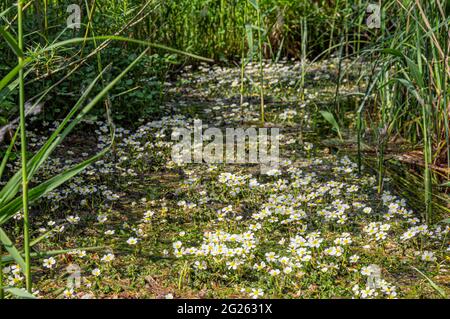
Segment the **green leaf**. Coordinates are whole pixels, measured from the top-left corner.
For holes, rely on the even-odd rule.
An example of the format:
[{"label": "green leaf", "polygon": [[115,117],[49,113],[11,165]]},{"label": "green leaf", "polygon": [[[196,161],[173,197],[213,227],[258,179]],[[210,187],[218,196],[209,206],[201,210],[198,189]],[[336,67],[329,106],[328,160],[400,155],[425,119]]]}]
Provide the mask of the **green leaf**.
[{"label": "green leaf", "polygon": [[[78,164],[54,177],[29,190],[29,203],[36,201],[44,195],[50,192],[65,182],[79,173],[83,170],[89,165],[97,160],[105,154],[109,150],[109,146],[101,152],[95,156]],[[0,208],[0,225],[4,224],[8,220],[18,212],[22,207],[22,197],[18,196],[7,204]]]},{"label": "green leaf", "polygon": [[[69,113],[59,126],[53,133],[41,149],[31,158],[27,164],[28,179],[31,179],[32,176],[50,155],[53,151],[83,118],[114,86],[146,53],[146,49],[123,71],[113,80],[82,109],[71,123],[69,124],[69,122],[79,109],[86,99],[88,95],[97,82],[101,77],[103,73],[100,73],[94,81],[89,86]],[[21,175],[21,171],[17,171],[0,192],[0,206],[9,206],[12,207],[9,202],[15,197],[20,188],[22,178]],[[0,226],[5,221],[2,215],[2,207],[0,210]],[[8,215],[12,212],[9,210]]]},{"label": "green leaf", "polygon": [[419,68],[417,64],[413,62],[410,58],[406,57],[405,57],[410,73],[412,77],[416,82],[420,88],[422,88],[426,85],[424,85],[423,75]]},{"label": "green leaf", "polygon": [[53,232],[54,232],[54,229],[50,229],[52,230],[47,231],[43,234],[30,242],[30,247],[32,247],[34,246],[43,240],[47,238],[48,238],[49,235]]},{"label": "green leaf", "polygon": [[416,89],[412,82],[408,80],[401,78],[395,78],[394,80],[398,81],[400,83],[405,86],[410,93],[415,97],[417,102],[423,107],[424,105],[424,101],[420,94]]},{"label": "green leaf", "polygon": [[320,111],[320,113],[324,118],[325,120],[331,124],[333,128],[337,133],[341,141],[343,140],[341,135],[340,128],[332,113],[331,113],[327,111]]},{"label": "green leaf", "polygon": [[0,180],[2,179],[4,171],[5,171],[6,165],[11,155],[11,153],[17,139],[19,131],[19,129],[17,128],[15,133],[11,140],[11,141],[5,153],[0,165]]},{"label": "green leaf", "polygon": [[19,64],[15,67],[6,75],[0,80],[0,92],[12,79],[16,78],[15,77],[19,72],[26,64],[31,59],[26,59],[27,62],[22,64]]},{"label": "green leaf", "polygon": [[171,48],[163,45],[157,44],[151,42],[140,40],[119,36],[104,35],[106,36],[100,36],[84,38],[74,38],[52,44],[49,46],[44,48],[39,52],[42,53],[61,47],[71,45],[78,43],[83,43],[87,41],[113,40],[118,41],[134,43],[149,47],[151,47],[191,57],[195,59],[201,60],[207,62],[214,62],[214,60],[202,57],[198,55],[187,52],[180,50]]},{"label": "green leaf", "polygon": [[[14,80],[0,91],[0,103],[1,103],[18,87],[19,83],[19,79],[17,76],[15,80]],[[31,67],[24,72],[24,78],[25,78],[31,73],[32,69]],[[29,62],[32,59],[28,58],[24,60],[24,66],[29,63]],[[18,69],[17,72],[19,71]]]},{"label": "green leaf", "polygon": [[250,57],[253,53],[254,49],[254,45],[253,36],[252,26],[247,24],[245,27],[247,39],[247,42],[249,51],[248,53]]},{"label": "green leaf", "polygon": [[0,228],[0,240],[3,245],[8,252],[9,252],[11,256],[20,267],[22,272],[25,272],[26,268],[26,264],[20,253],[13,244],[12,242],[2,228]]},{"label": "green leaf", "polygon": [[435,283],[427,276],[422,272],[418,269],[412,266],[411,267],[415,270],[427,280],[433,289],[435,289],[443,298],[447,299],[447,297],[445,291],[441,288]]},{"label": "green leaf", "polygon": [[445,187],[450,187],[450,181],[448,181],[444,183],[438,186]]},{"label": "green leaf", "polygon": [[385,49],[381,52],[393,55],[400,58],[406,62],[407,67],[408,65],[409,73],[411,76],[421,88],[425,86],[424,85],[423,75],[418,66],[415,62],[401,52],[401,51],[393,49]]},{"label": "green leaf", "polygon": [[[72,248],[68,249],[54,250],[39,252],[33,252],[29,255],[33,258],[45,258],[58,255],[80,250],[84,250],[89,251],[103,249],[106,247],[104,246],[96,246],[94,247],[90,247]],[[1,260],[3,264],[11,263],[15,260],[14,259],[11,255],[7,255],[2,257]]]},{"label": "green leaf", "polygon": [[389,54],[402,58],[404,58],[404,56],[401,52],[401,51],[394,49],[390,48],[386,48],[381,51],[383,53]]},{"label": "green leaf", "polygon": [[12,287],[8,287],[4,289],[5,291],[17,297],[24,299],[38,299],[32,294],[31,294],[24,289]]},{"label": "green leaf", "polygon": [[6,41],[7,43],[14,52],[15,53],[17,57],[23,57],[23,52],[19,47],[16,41],[12,35],[2,27],[0,27],[0,33]]},{"label": "green leaf", "polygon": [[266,30],[264,28],[253,25],[251,25],[251,28],[257,31],[259,31],[263,33],[265,33]]},{"label": "green leaf", "polygon": [[[63,131],[65,127],[73,117],[82,105],[97,82],[101,78],[102,72],[91,82],[70,112],[64,119],[58,127],[52,134],[46,142],[32,158],[28,161],[27,166],[28,179],[30,180],[33,175],[47,158],[50,156],[53,151],[62,141],[65,136],[70,133],[73,126],[69,126]],[[21,185],[22,175],[20,169],[12,176],[0,192],[0,205],[12,200],[19,190]]]},{"label": "green leaf", "polygon": [[7,14],[7,13],[15,7],[12,6],[8,8],[7,9],[0,13],[0,18],[1,18]]},{"label": "green leaf", "polygon": [[253,7],[257,10],[259,10],[259,6],[257,1],[255,0],[248,0]]}]

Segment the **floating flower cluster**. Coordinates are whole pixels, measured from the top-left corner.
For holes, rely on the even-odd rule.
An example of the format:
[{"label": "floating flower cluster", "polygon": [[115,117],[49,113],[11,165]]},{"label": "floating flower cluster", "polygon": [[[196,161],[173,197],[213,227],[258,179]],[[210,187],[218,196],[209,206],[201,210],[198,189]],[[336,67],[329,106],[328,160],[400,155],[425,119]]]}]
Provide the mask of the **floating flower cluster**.
[{"label": "floating flower cluster", "polygon": [[[114,297],[156,297],[169,299],[191,295],[217,297],[240,296],[254,298],[284,297],[289,298],[309,297],[386,298],[411,297],[410,292],[417,290],[428,296],[434,296],[420,282],[412,266],[428,276],[446,275],[449,250],[448,240],[449,226],[444,224],[426,225],[418,212],[412,209],[406,200],[389,191],[389,183],[381,194],[376,193],[376,177],[358,173],[357,165],[349,157],[331,155],[319,144],[292,131],[292,123],[303,123],[305,128],[311,128],[307,105],[314,99],[322,100],[328,95],[327,89],[317,94],[306,89],[304,102],[298,101],[301,62],[281,61],[277,63],[265,63],[265,83],[266,93],[279,102],[268,111],[268,118],[291,129],[282,132],[280,167],[262,173],[253,165],[178,164],[171,160],[172,128],[192,128],[191,107],[197,103],[203,107],[194,115],[208,118],[208,125],[229,124],[235,126],[258,119],[257,105],[247,101],[239,102],[241,69],[201,65],[198,72],[186,69],[179,82],[167,84],[168,97],[164,109],[167,115],[155,120],[139,122],[135,130],[116,127],[116,138],[113,151],[32,206],[33,238],[39,238],[38,247],[56,252],[35,262],[34,266],[40,266],[36,295],[46,297],[59,290],[61,298]],[[60,148],[33,178],[32,183],[45,180],[104,149],[112,142],[107,122],[86,120],[82,123],[81,144],[76,138]],[[312,63],[307,67],[308,79],[326,84],[336,75],[336,62],[331,60],[324,63]],[[2,270],[5,286],[24,287],[24,276],[19,265],[7,264]],[[245,69],[244,86],[249,97],[259,89],[259,66],[250,62]],[[44,143],[46,137],[37,130],[29,134],[30,148],[37,148]],[[80,282],[68,288],[67,280],[74,271],[78,271]],[[20,213],[7,227],[15,228],[20,239]],[[18,170],[21,163],[19,159],[7,164],[10,171]],[[46,130],[54,130],[57,124],[44,122],[40,125]],[[341,91],[352,90],[344,84]]]}]

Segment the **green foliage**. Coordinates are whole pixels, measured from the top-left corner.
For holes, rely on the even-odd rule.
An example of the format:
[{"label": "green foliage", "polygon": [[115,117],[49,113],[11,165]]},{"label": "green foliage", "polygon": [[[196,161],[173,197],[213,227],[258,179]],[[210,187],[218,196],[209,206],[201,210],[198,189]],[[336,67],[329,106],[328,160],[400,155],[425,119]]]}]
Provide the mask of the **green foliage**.
[{"label": "green foliage", "polygon": [[447,299],[447,296],[444,290],[440,287],[432,280],[426,275],[421,271],[415,267],[412,267],[414,270],[418,272],[421,276],[425,278],[430,285],[442,298]]},{"label": "green foliage", "polygon": [[[413,1],[402,3],[395,1],[387,1],[382,8],[389,17],[396,16],[396,23],[391,25],[388,19],[382,21],[380,32],[364,55],[372,61],[374,73],[368,87],[367,94],[375,94],[377,102],[371,112],[366,114],[368,119],[366,125],[377,131],[381,129],[384,141],[395,135],[403,137],[413,143],[422,146],[423,164],[424,195],[427,221],[432,219],[432,183],[437,181],[431,170],[431,164],[445,165],[450,169],[450,156],[448,102],[450,68],[447,59],[450,42],[448,35],[449,19],[445,12],[449,10],[449,2],[440,0],[427,2]],[[365,98],[358,112],[359,117],[367,99]],[[380,172],[383,165],[380,161]]]},{"label": "green foliage", "polygon": [[333,114],[327,111],[320,111],[320,113],[324,118],[327,122],[331,124],[333,128],[333,130],[335,130],[339,137],[342,142],[342,136],[341,134],[339,125],[336,120]]}]

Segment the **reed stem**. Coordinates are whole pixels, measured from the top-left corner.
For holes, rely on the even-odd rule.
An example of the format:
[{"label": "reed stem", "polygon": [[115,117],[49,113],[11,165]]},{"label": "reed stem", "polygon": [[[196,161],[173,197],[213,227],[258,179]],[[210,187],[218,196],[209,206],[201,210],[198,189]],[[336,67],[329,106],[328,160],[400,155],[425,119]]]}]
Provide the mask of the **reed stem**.
[{"label": "reed stem", "polygon": [[259,0],[257,2],[258,7],[257,10],[258,32],[259,57],[260,75],[260,115],[262,124],[266,123],[265,122],[265,115],[264,94],[264,71],[263,67],[262,48],[262,37],[261,30],[262,26],[261,17],[261,10]]},{"label": "reed stem", "polygon": [[[19,72],[19,101],[20,123],[21,153],[22,188],[23,213],[24,221],[24,227],[23,231],[24,241],[24,248],[26,269],[25,270],[26,289],[30,294],[32,291],[31,263],[30,250],[30,239],[29,235],[30,229],[29,218],[28,195],[28,185],[27,162],[27,149],[26,134],[25,111],[25,99],[24,76],[23,68]],[[19,49],[23,52],[24,45],[23,26],[23,0],[17,0],[18,12],[18,43]],[[22,55],[18,55],[18,63],[22,65],[24,59]]]},{"label": "reed stem", "polygon": [[2,263],[3,248],[1,244],[0,245],[0,299],[4,299],[4,295],[3,280],[3,261]]}]

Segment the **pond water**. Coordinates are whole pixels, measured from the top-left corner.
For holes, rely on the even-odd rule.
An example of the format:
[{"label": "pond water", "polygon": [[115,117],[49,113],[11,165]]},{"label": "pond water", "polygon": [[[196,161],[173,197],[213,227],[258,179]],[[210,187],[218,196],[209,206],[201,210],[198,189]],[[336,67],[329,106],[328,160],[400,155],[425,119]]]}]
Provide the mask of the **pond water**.
[{"label": "pond water", "polygon": [[[318,112],[338,104],[348,123],[363,88],[355,83],[360,66],[345,62],[349,71],[339,89],[342,98],[335,102],[337,65],[333,60],[308,65],[303,88],[299,85],[301,77],[301,64],[293,61],[264,65],[265,128],[279,128],[280,162],[277,168],[264,171],[256,164],[176,164],[171,156],[174,143],[170,138],[175,128],[192,128],[196,118],[209,128],[261,128],[260,109],[259,67],[250,63],[245,70],[244,83],[241,87],[241,69],[202,65],[197,68],[187,67],[175,82],[166,83],[166,101],[160,108],[166,115],[159,119],[143,121],[136,130],[118,128],[114,151],[32,207],[34,224],[41,225],[33,231],[34,238],[50,231],[51,240],[40,241],[39,249],[74,249],[36,262],[40,269],[37,287],[40,296],[56,295],[68,298],[95,297],[146,297],[169,298],[176,297],[329,298],[405,298],[437,297],[448,292],[448,226],[442,224],[426,225],[421,215],[421,208],[396,186],[395,179],[386,179],[383,191],[378,193],[377,177],[366,162],[360,174],[354,155],[354,143],[344,130],[348,148],[336,143],[336,134]],[[82,159],[109,145],[110,137],[107,123],[85,121],[83,131],[69,140],[73,154],[61,150],[49,162],[36,179],[42,179]],[[81,286],[66,287],[67,266],[75,264],[81,268]],[[9,285],[23,286],[23,279],[14,265],[4,270]],[[44,138],[37,132],[30,136],[32,147],[40,146]],[[425,278],[433,280],[441,289],[434,289]]]}]

